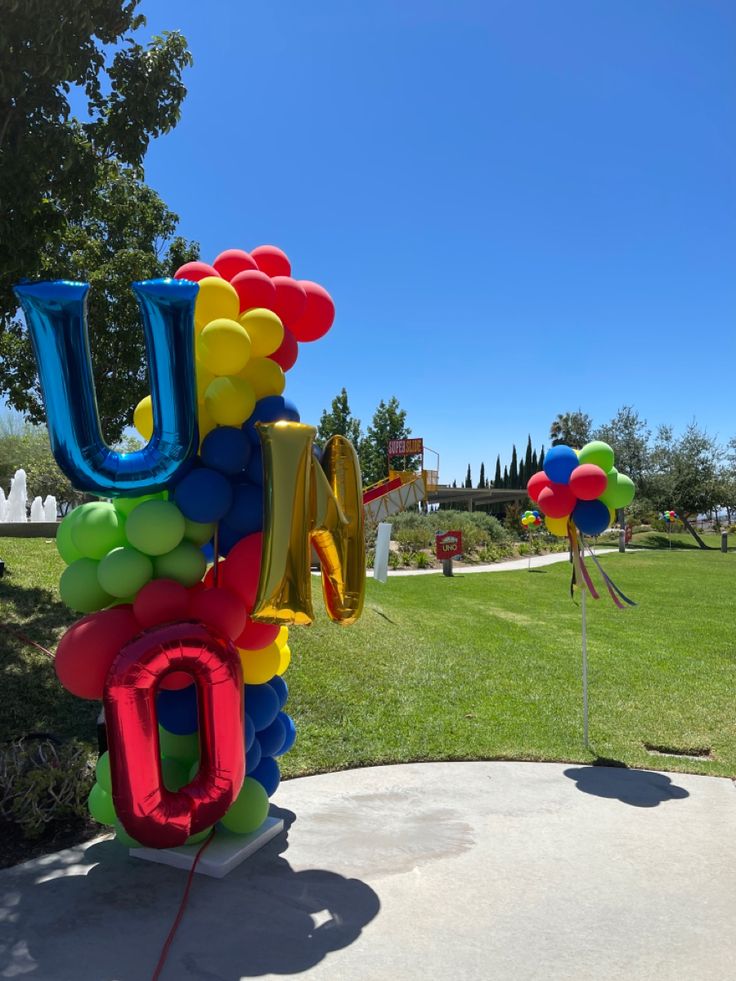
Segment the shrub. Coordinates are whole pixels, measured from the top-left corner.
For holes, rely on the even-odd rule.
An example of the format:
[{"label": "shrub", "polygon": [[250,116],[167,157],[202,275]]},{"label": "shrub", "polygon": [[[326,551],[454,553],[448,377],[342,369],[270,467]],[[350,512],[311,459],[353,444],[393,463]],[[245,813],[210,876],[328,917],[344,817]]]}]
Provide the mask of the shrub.
[{"label": "shrub", "polygon": [[429,557],[426,552],[421,551],[416,554],[415,558],[415,562],[417,569],[423,569],[432,567],[432,563]]},{"label": "shrub", "polygon": [[58,746],[51,738],[33,739],[25,738],[5,745],[0,751],[0,816],[19,827],[25,838],[37,838],[48,824],[73,817],[84,819],[87,815],[87,798],[95,779],[94,766],[87,748],[76,740]]}]

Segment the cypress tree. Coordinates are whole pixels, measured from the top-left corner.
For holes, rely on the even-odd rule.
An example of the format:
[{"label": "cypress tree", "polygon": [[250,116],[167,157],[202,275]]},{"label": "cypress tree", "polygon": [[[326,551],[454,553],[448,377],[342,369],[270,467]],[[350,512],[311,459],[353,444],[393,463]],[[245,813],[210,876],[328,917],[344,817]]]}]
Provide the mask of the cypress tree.
[{"label": "cypress tree", "polygon": [[503,486],[502,479],[500,460],[500,455],[497,455],[497,459],[496,463],[495,474],[493,480],[493,486],[497,488],[501,488]]},{"label": "cypress tree", "polygon": [[534,450],[532,457],[532,467],[530,476],[537,472],[539,468],[538,460],[536,450]]},{"label": "cypress tree", "polygon": [[531,436],[529,434],[524,463],[524,472],[526,479],[525,484],[534,472],[533,468],[533,453],[531,440]]},{"label": "cypress tree", "polygon": [[503,488],[509,488],[509,476],[508,467],[504,465],[503,480]]},{"label": "cypress tree", "polygon": [[470,464],[468,464],[466,476],[465,481],[465,487],[472,489],[472,481]]},{"label": "cypress tree", "polygon": [[480,468],[480,473],[478,487],[481,489],[485,488],[486,484],[485,477],[485,473],[484,462],[482,462]]},{"label": "cypress tree", "polygon": [[517,488],[519,485],[519,475],[517,451],[515,445],[513,445],[511,462],[509,470],[509,488]]},{"label": "cypress tree", "polygon": [[540,454],[538,467],[541,471],[543,469],[544,465],[545,454],[544,447],[542,447]]}]

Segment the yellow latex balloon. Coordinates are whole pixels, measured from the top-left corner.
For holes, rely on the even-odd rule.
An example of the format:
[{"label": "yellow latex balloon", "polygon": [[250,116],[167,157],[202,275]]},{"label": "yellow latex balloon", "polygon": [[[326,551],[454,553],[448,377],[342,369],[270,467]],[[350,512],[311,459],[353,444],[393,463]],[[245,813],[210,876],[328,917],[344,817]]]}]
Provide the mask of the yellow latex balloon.
[{"label": "yellow latex balloon", "polygon": [[195,363],[197,396],[199,401],[203,401],[206,389],[215,376],[213,372],[206,368],[198,357]]},{"label": "yellow latex balloon", "polygon": [[288,627],[282,626],[279,630],[279,632],[274,642],[278,646],[280,650],[286,646],[288,642],[288,636],[289,632]]},{"label": "yellow latex balloon", "polygon": [[286,383],[285,374],[279,365],[269,358],[252,358],[238,375],[247,381],[252,385],[257,401],[267,396],[279,395],[283,393]]},{"label": "yellow latex balloon", "polygon": [[255,407],[256,395],[251,384],[242,377],[222,376],[214,379],[208,386],[205,393],[205,406],[209,415],[216,424],[226,426],[239,426],[251,415]]},{"label": "yellow latex balloon", "polygon": [[211,417],[207,409],[206,404],[203,399],[198,402],[198,426],[200,445],[208,433],[212,431],[216,427],[216,423]]},{"label": "yellow latex balloon", "polygon": [[251,355],[251,339],[246,329],[236,321],[223,318],[219,318],[209,322],[200,333],[197,344],[198,358],[206,368],[216,376],[235,375],[245,367]]},{"label": "yellow latex balloon", "polygon": [[278,671],[281,659],[281,652],[276,644],[272,644],[261,650],[253,651],[238,649],[243,671],[243,679],[245,684],[263,684],[272,678]]},{"label": "yellow latex balloon", "polygon": [[284,335],[283,325],[279,317],[271,311],[261,308],[253,308],[240,316],[239,321],[249,334],[252,343],[251,352],[252,357],[265,357],[275,352],[282,343]]},{"label": "yellow latex balloon", "polygon": [[147,442],[151,439],[153,428],[152,403],[151,395],[144,397],[137,405],[134,411],[133,420],[134,426],[143,439]]},{"label": "yellow latex balloon", "polygon": [[287,645],[281,648],[279,665],[276,673],[282,676],[289,666],[291,658],[291,654],[290,647]]},{"label": "yellow latex balloon", "polygon": [[195,304],[194,321],[196,330],[201,331],[209,322],[218,318],[227,318],[237,321],[239,313],[239,299],[236,290],[225,280],[219,277],[204,277],[199,283],[199,288]]},{"label": "yellow latex balloon", "polygon": [[545,524],[550,533],[558,537],[564,538],[567,537],[568,531],[568,517],[558,518],[552,518],[545,515]]}]

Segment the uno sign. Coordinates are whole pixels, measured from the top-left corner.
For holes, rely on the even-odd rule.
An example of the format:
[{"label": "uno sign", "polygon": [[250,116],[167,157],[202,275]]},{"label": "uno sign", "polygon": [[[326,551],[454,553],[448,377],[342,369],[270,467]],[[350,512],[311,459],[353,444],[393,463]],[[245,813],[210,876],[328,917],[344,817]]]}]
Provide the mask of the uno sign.
[{"label": "uno sign", "polygon": [[449,531],[436,535],[436,555],[439,560],[451,559],[463,553],[462,538],[462,531]]}]

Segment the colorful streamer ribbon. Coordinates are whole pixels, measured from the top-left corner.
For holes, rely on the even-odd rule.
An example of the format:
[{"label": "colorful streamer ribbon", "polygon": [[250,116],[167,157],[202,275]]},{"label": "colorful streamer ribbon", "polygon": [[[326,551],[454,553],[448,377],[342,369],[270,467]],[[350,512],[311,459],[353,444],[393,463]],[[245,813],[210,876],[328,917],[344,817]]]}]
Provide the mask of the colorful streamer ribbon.
[{"label": "colorful streamer ribbon", "polygon": [[598,600],[600,596],[593,583],[585,563],[585,550],[587,550],[603,581],[614,604],[620,609],[625,609],[625,604],[629,606],[637,606],[635,602],[625,595],[604,570],[593,551],[578,532],[574,525],[570,522],[568,528],[568,532],[571,548],[573,567],[570,588],[571,598],[574,597],[575,586],[581,583],[581,588],[587,589],[593,599]]}]

